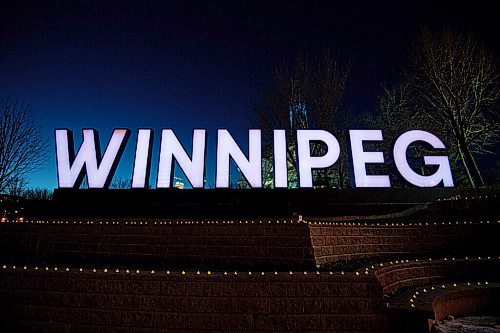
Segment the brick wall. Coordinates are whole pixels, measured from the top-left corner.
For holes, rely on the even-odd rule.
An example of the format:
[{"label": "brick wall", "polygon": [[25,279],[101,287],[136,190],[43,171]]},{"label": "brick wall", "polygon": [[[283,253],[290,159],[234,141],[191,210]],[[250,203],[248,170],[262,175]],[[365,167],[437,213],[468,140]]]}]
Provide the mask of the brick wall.
[{"label": "brick wall", "polygon": [[489,224],[483,223],[466,224],[462,222],[458,224],[451,224],[433,223],[417,225],[400,225],[364,225],[364,223],[347,225],[335,224],[313,224],[309,225],[316,264],[321,265],[339,260],[346,260],[408,254],[414,257],[426,254],[437,254],[441,256],[450,255],[493,254],[498,253],[497,236],[500,231],[500,224],[495,222]]},{"label": "brick wall", "polygon": [[94,220],[91,225],[89,221],[70,220],[67,225],[65,220],[61,223],[0,223],[0,256],[7,260],[12,257],[37,262],[84,262],[122,263],[147,265],[167,265],[184,269],[191,267],[211,269],[239,267],[265,269],[309,269],[314,267],[314,260],[307,225],[302,223],[257,221],[236,221],[232,223],[220,221],[206,221],[202,222],[145,220],[130,222],[126,220],[112,221]]},{"label": "brick wall", "polygon": [[37,331],[41,330],[83,332],[133,331],[155,332],[165,329],[177,330],[248,331],[286,331],[385,332],[387,323],[382,295],[382,289],[374,275],[335,274],[297,273],[255,273],[241,272],[237,275],[215,272],[211,274],[188,272],[184,275],[178,272],[154,272],[126,273],[122,270],[118,273],[104,273],[100,268],[96,273],[72,269],[67,272],[61,268],[57,271],[51,268],[47,271],[42,267],[38,270],[9,267],[0,271],[0,326],[10,330]]},{"label": "brick wall", "polygon": [[9,261],[16,257],[33,262],[74,262],[89,263],[93,262],[153,265],[169,265],[183,269],[192,267],[209,269],[224,268],[266,269],[270,270],[309,269],[335,261],[401,255],[419,256],[432,254],[449,255],[497,254],[497,236],[500,231],[500,223],[482,224],[468,224],[390,225],[366,225],[362,223],[310,224],[287,221],[250,220],[246,221],[206,221],[202,222],[146,220],[132,222],[123,219],[114,221],[102,220],[93,220],[91,225],[88,221],[71,220],[53,223],[0,223],[0,259]]},{"label": "brick wall", "polygon": [[499,257],[490,257],[490,259],[486,258],[455,259],[450,258],[446,260],[421,260],[417,262],[413,260],[409,262],[401,262],[394,264],[384,264],[386,266],[377,268],[375,274],[379,280],[385,295],[407,287],[420,286],[449,281],[474,281],[481,280],[498,281],[500,277]]},{"label": "brick wall", "polygon": [[[387,312],[388,320],[388,327],[391,332],[424,332],[429,330],[429,322],[434,316],[431,306],[432,299],[442,291],[451,291],[453,288],[438,288],[432,293],[422,294],[422,288],[419,298],[423,297],[424,301],[417,304],[416,308],[412,308],[413,303],[406,303],[411,294],[421,287],[425,286],[474,281],[500,281],[500,257],[493,257],[460,259],[451,257],[446,260],[411,260],[385,262],[383,267],[376,265],[374,271],[383,289],[383,294],[402,293],[394,295],[389,300],[391,306]],[[453,303],[457,306],[457,313],[463,313],[460,304],[467,305],[463,308],[471,309],[467,307],[475,304],[473,298],[461,300],[458,296]],[[436,314],[436,319],[444,313],[450,314],[449,310],[454,307],[445,302],[436,308],[440,314]],[[401,304],[401,295],[405,296],[405,304]]]},{"label": "brick wall", "polygon": [[433,301],[433,308],[436,320],[443,320],[448,315],[459,317],[475,315],[482,315],[480,316],[491,315],[496,316],[500,315],[500,287],[494,288],[483,288],[479,289],[463,290],[445,294],[438,297]]}]

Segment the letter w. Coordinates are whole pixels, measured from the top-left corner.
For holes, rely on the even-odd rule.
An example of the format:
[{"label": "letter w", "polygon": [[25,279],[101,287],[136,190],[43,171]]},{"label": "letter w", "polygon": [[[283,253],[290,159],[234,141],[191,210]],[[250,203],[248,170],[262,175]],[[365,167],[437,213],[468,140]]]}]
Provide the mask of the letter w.
[{"label": "letter w", "polygon": [[105,151],[104,155],[101,160],[100,145],[98,131],[94,129],[83,129],[83,141],[75,158],[74,149],[73,136],[71,131],[66,129],[55,129],[58,179],[58,184],[60,188],[78,188],[83,180],[86,171],[89,188],[108,188],[131,132],[127,129],[115,129]]}]

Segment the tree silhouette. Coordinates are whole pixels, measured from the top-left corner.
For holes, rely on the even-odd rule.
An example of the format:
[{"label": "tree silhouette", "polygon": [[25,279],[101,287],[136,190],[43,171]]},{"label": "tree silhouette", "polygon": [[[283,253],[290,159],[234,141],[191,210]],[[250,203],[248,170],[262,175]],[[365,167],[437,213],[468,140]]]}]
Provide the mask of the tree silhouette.
[{"label": "tree silhouette", "polygon": [[111,189],[127,189],[131,188],[131,180],[129,179],[124,178],[120,176],[116,177],[115,177],[111,183],[110,186]]},{"label": "tree silhouette", "polygon": [[[410,95],[411,85],[407,82],[403,81],[391,87],[385,87],[383,92],[379,99],[378,111],[376,115],[366,114],[363,118],[364,124],[371,128],[382,129],[383,131],[384,140],[378,144],[380,151],[385,152],[386,165],[378,164],[368,166],[375,174],[389,174],[392,186],[400,187],[404,187],[406,184],[397,173],[395,164],[390,153],[393,143],[399,135],[407,131],[420,127],[419,120],[416,116],[415,107],[411,100],[411,93]],[[410,156],[414,152],[414,148],[410,150]]]},{"label": "tree silhouette", "polygon": [[0,192],[4,192],[10,188],[15,187],[15,183],[24,180],[29,173],[39,170],[48,157],[47,149],[48,145],[47,140],[41,135],[38,127],[30,113],[30,108],[25,104],[19,104],[16,102],[8,99],[0,102]]},{"label": "tree silhouette", "polygon": [[493,153],[491,148],[499,142],[500,136],[499,116],[500,96],[500,74],[495,67],[493,56],[482,47],[471,34],[465,36],[448,31],[433,33],[428,30],[423,30],[414,51],[414,61],[410,78],[412,87],[411,92],[418,114],[422,119],[422,123],[430,123],[441,129],[441,135],[447,137],[447,141],[452,143],[450,149],[455,149],[472,187],[484,186],[483,178],[477,165],[475,154]]},{"label": "tree silhouette", "polygon": [[51,200],[53,197],[53,191],[49,190],[45,188],[30,188],[26,190],[25,190],[23,194],[23,197],[29,200]]},{"label": "tree silhouette", "polygon": [[[339,111],[348,75],[350,70],[350,65],[342,66],[337,58],[328,54],[317,60],[309,61],[307,57],[299,56],[294,66],[281,65],[274,70],[274,84],[264,91],[262,103],[254,108],[258,126],[263,129],[264,144],[270,148],[273,138],[273,129],[287,129],[287,140],[288,144],[287,159],[291,175],[295,175],[296,161],[294,143],[297,129],[315,128],[328,130],[335,133],[339,131],[339,126],[336,122],[340,121]],[[332,176],[329,170],[322,170],[316,173],[316,185],[330,185]],[[312,154],[317,156],[323,154],[324,146],[315,143],[312,148]],[[272,179],[272,168],[269,168],[270,175],[263,175],[265,182],[267,178]],[[345,181],[337,179],[335,185],[344,185]]]},{"label": "tree silhouette", "polygon": [[[479,45],[472,35],[463,36],[449,31],[434,33],[424,29],[413,49],[412,64],[404,72],[400,81],[395,85],[386,89],[380,99],[379,112],[375,117],[366,117],[365,122],[371,126],[384,129],[385,145],[384,150],[390,151],[389,143],[402,133],[410,129],[421,128],[439,135],[446,143],[456,179],[461,183],[467,182],[473,187],[484,186],[483,178],[476,162],[477,154],[493,153],[491,148],[498,144],[500,136],[499,117],[500,95],[500,75],[494,65],[492,55]],[[408,157],[417,156],[422,153],[422,147],[411,147]],[[398,175],[394,174],[390,177],[396,179]]]},{"label": "tree silhouette", "polygon": [[24,196],[25,193],[27,189],[27,185],[29,183],[23,178],[13,178],[9,183],[9,184],[5,190],[6,193],[10,195],[17,196]]}]

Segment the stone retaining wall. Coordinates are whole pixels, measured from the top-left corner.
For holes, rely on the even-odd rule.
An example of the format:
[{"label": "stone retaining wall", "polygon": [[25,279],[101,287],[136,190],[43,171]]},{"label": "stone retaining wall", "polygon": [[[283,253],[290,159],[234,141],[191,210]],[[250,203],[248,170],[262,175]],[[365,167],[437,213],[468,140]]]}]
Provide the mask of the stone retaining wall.
[{"label": "stone retaining wall", "polygon": [[163,328],[178,331],[250,331],[367,332],[386,332],[387,321],[382,295],[382,289],[374,275],[311,273],[305,275],[301,272],[289,273],[269,273],[253,272],[251,276],[246,272],[224,274],[220,272],[206,273],[182,272],[126,272],[122,270],[118,273],[110,272],[71,269],[68,273],[61,267],[56,272],[52,266],[47,271],[42,266],[38,270],[9,267],[0,271],[0,326],[9,330],[72,332],[117,332],[160,332]]},{"label": "stone retaining wall", "polygon": [[494,288],[484,288],[467,290],[463,290],[445,294],[438,297],[434,300],[432,304],[436,320],[444,320],[449,314],[458,317],[477,315],[493,315],[497,316],[500,315],[500,287]]},{"label": "stone retaining wall", "polygon": [[173,265],[180,268],[230,269],[234,268],[275,270],[308,269],[338,261],[409,255],[415,257],[434,254],[446,256],[497,254],[497,236],[500,231],[500,223],[448,223],[403,225],[356,223],[301,223],[289,220],[205,221],[148,220],[130,221],[122,219],[117,221],[99,220],[88,221],[68,220],[32,223],[0,223],[0,259],[20,258],[33,262],[45,262],[52,263],[77,262],[86,263],[97,262],[118,264],[122,263],[148,265]]},{"label": "stone retaining wall", "polygon": [[281,220],[280,223],[264,221],[205,221],[201,222],[148,220],[90,221],[65,220],[39,223],[10,223],[0,224],[0,256],[7,258],[21,258],[39,262],[59,263],[76,262],[90,263],[95,262],[155,266],[162,265],[184,269],[192,267],[211,269],[229,269],[237,267],[266,269],[310,269],[315,266],[307,224]]},{"label": "stone retaining wall", "polygon": [[500,280],[500,258],[496,257],[484,258],[479,259],[477,257],[466,259],[454,259],[450,258],[446,260],[422,260],[418,261],[402,262],[382,267],[378,267],[375,273],[382,285],[384,294],[395,292],[403,288],[417,286],[430,285],[436,283],[450,281],[471,281],[484,280],[495,281]]},{"label": "stone retaining wall", "polygon": [[431,254],[437,254],[442,257],[448,255],[494,254],[498,252],[497,239],[500,229],[500,224],[496,222],[490,223],[445,223],[411,224],[401,224],[396,225],[390,223],[377,225],[360,223],[310,224],[309,227],[314,254],[317,265],[321,265],[340,260],[348,260],[381,257],[389,257],[397,255],[410,255],[414,257]]}]

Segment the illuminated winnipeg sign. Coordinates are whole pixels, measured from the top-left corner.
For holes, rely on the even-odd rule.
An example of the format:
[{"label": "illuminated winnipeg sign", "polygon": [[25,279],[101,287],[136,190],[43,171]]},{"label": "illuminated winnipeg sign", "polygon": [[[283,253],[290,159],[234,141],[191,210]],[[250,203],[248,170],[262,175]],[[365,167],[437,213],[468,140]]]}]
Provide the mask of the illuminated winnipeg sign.
[{"label": "illuminated winnipeg sign", "polygon": [[[130,129],[115,129],[103,154],[101,154],[98,131],[94,129],[83,129],[83,141],[75,156],[72,131],[66,129],[55,129],[58,182],[59,188],[78,188],[86,174],[89,188],[108,188],[130,135]],[[205,129],[194,129],[192,137],[192,152],[188,154],[172,129],[162,129],[156,188],[172,188],[174,163],[176,161],[193,188],[204,188],[207,134]],[[248,133],[249,146],[247,155],[242,151],[230,133],[224,129],[219,129],[217,133],[215,188],[226,188],[230,187],[230,163],[232,159],[252,188],[262,188],[262,149],[261,130],[251,129]],[[424,165],[436,165],[434,174],[428,175],[421,175],[411,168],[407,159],[407,150],[413,142],[424,142],[436,149],[445,149],[443,142],[433,134],[422,130],[411,130],[398,137],[392,151],[396,168],[404,179],[418,187],[432,187],[442,184],[446,187],[454,187],[448,156],[423,156]],[[340,154],[339,142],[334,135],[327,131],[316,129],[301,129],[296,131],[297,176],[301,188],[313,188],[312,170],[327,168],[338,162]],[[367,173],[366,164],[384,164],[384,152],[366,150],[363,143],[383,141],[382,130],[349,130],[349,138],[353,164],[355,187],[391,187],[389,175],[371,175]],[[146,188],[149,183],[153,138],[153,129],[138,129],[131,188]],[[287,146],[286,130],[274,130],[273,154],[274,188],[288,188]],[[327,149],[323,156],[312,156],[310,147],[312,142],[322,142]]]}]

